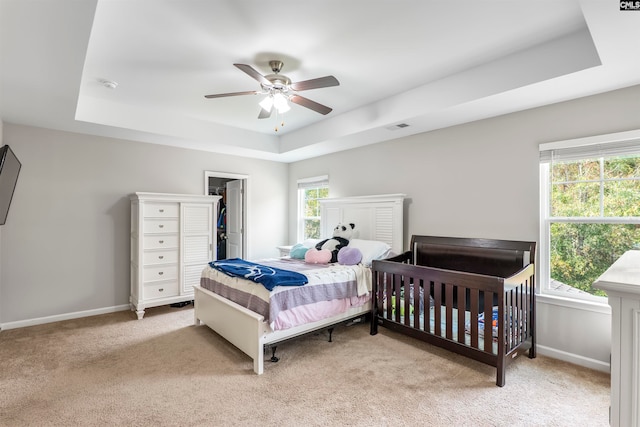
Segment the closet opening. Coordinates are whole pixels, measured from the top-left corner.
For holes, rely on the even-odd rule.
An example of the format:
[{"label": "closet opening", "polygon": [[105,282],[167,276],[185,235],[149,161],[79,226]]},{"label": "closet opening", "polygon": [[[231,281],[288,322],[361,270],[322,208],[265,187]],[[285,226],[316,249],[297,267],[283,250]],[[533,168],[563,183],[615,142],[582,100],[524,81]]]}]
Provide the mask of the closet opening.
[{"label": "closet opening", "polygon": [[221,172],[205,171],[205,194],[221,196],[214,225],[216,246],[216,259],[245,258],[246,248],[246,200],[248,176]]}]

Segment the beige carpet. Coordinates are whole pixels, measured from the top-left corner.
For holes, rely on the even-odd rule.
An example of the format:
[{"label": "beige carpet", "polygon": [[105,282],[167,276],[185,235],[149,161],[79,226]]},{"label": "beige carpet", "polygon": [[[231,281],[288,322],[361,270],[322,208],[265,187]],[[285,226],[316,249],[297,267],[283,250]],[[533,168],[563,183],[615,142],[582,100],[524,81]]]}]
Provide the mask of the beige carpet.
[{"label": "beige carpet", "polygon": [[367,324],[337,327],[329,344],[326,332],[278,345],[279,363],[265,362],[265,373],[259,377],[253,373],[250,359],[204,326],[193,327],[193,309],[189,306],[183,308],[161,307],[147,310],[145,318],[139,322],[130,311],[0,332],[0,425],[5,426],[91,426],[95,425],[164,426],[452,426],[608,426],[610,384],[608,375],[540,356],[532,360],[522,356],[507,369],[505,388],[495,387],[495,369],[383,329],[377,336],[369,336]]}]

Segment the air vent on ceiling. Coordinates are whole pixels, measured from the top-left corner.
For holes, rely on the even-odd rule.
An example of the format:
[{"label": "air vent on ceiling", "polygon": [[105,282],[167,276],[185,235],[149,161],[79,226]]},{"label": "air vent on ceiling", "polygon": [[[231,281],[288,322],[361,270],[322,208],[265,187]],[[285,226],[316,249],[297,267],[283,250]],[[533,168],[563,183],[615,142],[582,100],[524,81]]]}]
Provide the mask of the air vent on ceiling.
[{"label": "air vent on ceiling", "polygon": [[404,128],[411,126],[410,125],[406,123],[401,123],[386,127],[389,130],[396,130]]}]

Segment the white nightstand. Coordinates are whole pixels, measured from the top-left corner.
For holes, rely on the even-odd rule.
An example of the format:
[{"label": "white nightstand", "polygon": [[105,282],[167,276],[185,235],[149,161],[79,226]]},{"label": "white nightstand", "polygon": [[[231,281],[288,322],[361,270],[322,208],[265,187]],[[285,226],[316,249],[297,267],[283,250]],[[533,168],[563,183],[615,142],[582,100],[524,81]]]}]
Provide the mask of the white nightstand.
[{"label": "white nightstand", "polygon": [[279,250],[280,256],[280,257],[284,257],[289,256],[291,248],[294,246],[292,245],[286,245],[284,246],[279,246],[275,247]]}]

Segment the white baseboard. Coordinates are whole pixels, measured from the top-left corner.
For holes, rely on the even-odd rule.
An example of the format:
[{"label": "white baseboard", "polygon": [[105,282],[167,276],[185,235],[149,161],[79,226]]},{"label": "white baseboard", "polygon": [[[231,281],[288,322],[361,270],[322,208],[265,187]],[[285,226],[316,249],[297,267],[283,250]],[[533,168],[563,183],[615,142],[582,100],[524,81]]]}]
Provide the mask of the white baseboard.
[{"label": "white baseboard", "polygon": [[122,305],[91,310],[82,311],[50,316],[24,320],[4,323],[0,325],[0,330],[6,330],[32,326],[49,323],[98,315],[121,311],[130,310],[131,306],[128,304]]},{"label": "white baseboard", "polygon": [[610,364],[602,361],[570,353],[544,346],[538,344],[536,346],[538,354],[571,363],[576,365],[603,372],[610,373]]}]

